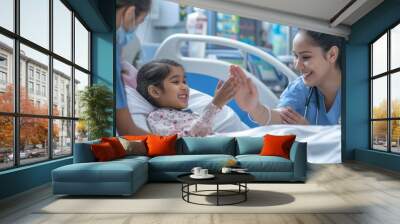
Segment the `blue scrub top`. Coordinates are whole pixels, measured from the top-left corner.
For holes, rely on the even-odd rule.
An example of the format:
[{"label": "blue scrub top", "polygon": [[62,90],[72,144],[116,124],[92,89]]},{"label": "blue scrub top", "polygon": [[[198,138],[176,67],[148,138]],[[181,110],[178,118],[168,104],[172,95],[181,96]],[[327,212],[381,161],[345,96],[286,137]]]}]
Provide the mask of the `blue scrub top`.
[{"label": "blue scrub top", "polygon": [[[319,90],[313,93],[310,100],[306,119],[308,120],[309,124],[316,125],[334,125],[340,123],[341,109],[341,93],[340,88],[337,92],[334,102],[329,111],[327,111],[325,106],[324,97]],[[305,85],[302,77],[298,77],[298,78],[288,85],[288,86],[282,94],[278,103],[278,107],[290,107],[298,113],[303,116],[305,111],[305,104],[311,87]],[[317,98],[315,94],[319,94],[319,110],[318,121],[317,118]]]},{"label": "blue scrub top", "polygon": [[121,63],[120,59],[121,47],[117,46],[116,51],[116,70],[117,74],[116,75],[116,109],[123,109],[128,107],[127,104],[126,94],[124,88],[121,72]]}]

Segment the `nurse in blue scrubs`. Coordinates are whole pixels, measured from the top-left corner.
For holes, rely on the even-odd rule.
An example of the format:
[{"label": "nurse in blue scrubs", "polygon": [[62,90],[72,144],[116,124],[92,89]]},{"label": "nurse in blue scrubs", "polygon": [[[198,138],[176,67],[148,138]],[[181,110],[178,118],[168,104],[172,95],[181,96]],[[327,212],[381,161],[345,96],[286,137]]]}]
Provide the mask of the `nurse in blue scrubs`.
[{"label": "nurse in blue scrubs", "polygon": [[330,35],[304,30],[300,30],[293,40],[293,52],[295,57],[294,66],[302,75],[289,84],[281,96],[277,108],[269,108],[259,102],[257,89],[250,79],[246,77],[242,70],[237,66],[231,66],[231,73],[238,76],[242,87],[236,95],[235,99],[240,108],[248,113],[251,119],[260,125],[277,124],[322,125],[334,125],[340,123],[341,111],[341,80],[342,74],[341,63],[342,51],[341,53],[342,38]]},{"label": "nurse in blue scrubs", "polygon": [[116,50],[116,67],[117,71],[116,76],[116,126],[119,135],[142,135],[147,133],[136,125],[132,119],[128,108],[127,101],[122,79],[120,60],[122,48],[128,43],[133,40],[135,34],[134,33],[137,26],[142,23],[149,12],[151,7],[151,0],[116,0],[116,29],[117,27],[116,38],[117,43]]}]

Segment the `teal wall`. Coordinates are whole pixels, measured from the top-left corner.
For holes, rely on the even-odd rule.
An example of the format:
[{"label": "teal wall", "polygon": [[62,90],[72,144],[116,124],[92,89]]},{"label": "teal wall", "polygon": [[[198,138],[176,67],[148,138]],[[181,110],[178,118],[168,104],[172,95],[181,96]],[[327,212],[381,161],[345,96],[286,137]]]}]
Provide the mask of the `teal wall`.
[{"label": "teal wall", "polygon": [[353,25],[350,38],[346,48],[346,70],[345,85],[346,91],[345,104],[346,110],[345,114],[346,118],[345,126],[344,151],[344,159],[353,159],[392,170],[399,170],[400,165],[400,157],[395,155],[369,150],[369,127],[369,107],[370,103],[369,92],[369,49],[368,44],[394,24],[400,22],[400,0],[385,0],[384,2]]},{"label": "teal wall", "polygon": [[[113,73],[114,69],[113,62],[113,37],[114,37],[113,33],[92,33],[92,76],[92,80],[93,84],[98,83],[108,86],[110,90],[114,90],[113,83],[114,83],[113,78]],[[114,116],[108,119],[113,120],[113,125],[109,128],[108,132],[111,136],[115,133],[114,126],[115,121]]]},{"label": "teal wall", "polygon": [[[114,34],[113,27],[115,15],[115,10],[114,1],[96,0],[66,0],[90,29],[92,33],[91,40],[92,47],[91,56],[91,61],[92,79],[93,83],[102,83],[113,89],[114,57],[114,51],[113,44]],[[25,166],[0,172],[0,199],[22,192],[47,183],[51,181],[51,171],[56,168],[62,166],[72,163],[72,157],[71,157]]]}]

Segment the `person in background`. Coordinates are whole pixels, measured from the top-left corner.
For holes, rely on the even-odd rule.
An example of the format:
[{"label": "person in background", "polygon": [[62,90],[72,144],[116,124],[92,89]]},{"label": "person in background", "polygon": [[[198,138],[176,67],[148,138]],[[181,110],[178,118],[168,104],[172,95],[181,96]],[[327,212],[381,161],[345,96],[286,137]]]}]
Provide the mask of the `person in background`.
[{"label": "person in background", "polygon": [[121,52],[123,47],[128,43],[133,40],[135,29],[142,23],[149,12],[151,7],[151,0],[116,0],[116,43],[116,67],[117,71],[116,78],[116,127],[119,135],[143,135],[148,133],[137,126],[132,119],[129,111],[121,73]]}]

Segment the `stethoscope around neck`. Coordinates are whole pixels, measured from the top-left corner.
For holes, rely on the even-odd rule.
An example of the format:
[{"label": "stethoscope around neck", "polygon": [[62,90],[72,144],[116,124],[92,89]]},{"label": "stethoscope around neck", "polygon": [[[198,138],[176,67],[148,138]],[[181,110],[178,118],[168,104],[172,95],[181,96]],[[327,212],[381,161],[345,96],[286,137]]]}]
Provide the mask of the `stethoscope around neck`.
[{"label": "stethoscope around neck", "polygon": [[317,87],[312,87],[309,89],[309,93],[305,103],[305,109],[303,117],[306,119],[307,119],[308,109],[310,102],[311,99],[313,94],[314,93],[316,100],[316,112],[315,121],[315,125],[318,125],[319,115],[319,106],[320,108],[319,96],[318,92]]}]

